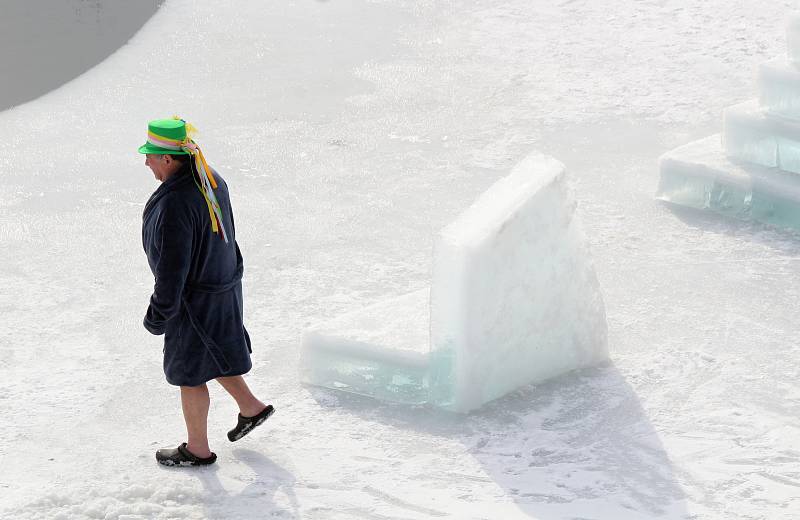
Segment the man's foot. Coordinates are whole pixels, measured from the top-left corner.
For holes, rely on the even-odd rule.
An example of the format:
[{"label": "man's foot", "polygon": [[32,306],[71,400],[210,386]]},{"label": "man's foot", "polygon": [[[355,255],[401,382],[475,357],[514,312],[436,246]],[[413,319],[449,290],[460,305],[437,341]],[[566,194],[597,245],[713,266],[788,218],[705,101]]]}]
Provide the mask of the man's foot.
[{"label": "man's foot", "polygon": [[245,417],[240,414],[238,416],[237,426],[233,429],[229,431],[227,435],[229,440],[233,442],[240,439],[246,435],[256,427],[260,425],[276,411],[272,405],[268,405],[259,413],[252,417]]},{"label": "man's foot", "polygon": [[205,458],[201,458],[196,456],[189,451],[186,443],[182,443],[178,448],[166,448],[157,450],[156,455],[156,459],[158,463],[167,466],[197,466],[213,464],[218,457],[212,452],[210,456]]}]

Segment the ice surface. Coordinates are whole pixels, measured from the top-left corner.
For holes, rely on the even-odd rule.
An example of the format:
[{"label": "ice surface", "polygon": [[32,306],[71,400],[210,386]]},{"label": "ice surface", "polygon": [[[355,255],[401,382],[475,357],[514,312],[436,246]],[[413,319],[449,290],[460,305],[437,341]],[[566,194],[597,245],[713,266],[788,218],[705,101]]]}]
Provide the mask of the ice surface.
[{"label": "ice surface", "polygon": [[763,63],[759,68],[759,99],[761,105],[770,115],[792,119],[800,120],[800,67],[788,61],[784,58],[777,58]]},{"label": "ice surface", "polygon": [[726,154],[731,158],[767,167],[776,168],[800,174],[800,122],[779,118],[771,117],[765,114],[756,101],[749,101],[727,108],[724,113],[723,143]]},{"label": "ice surface", "polygon": [[787,54],[790,60],[796,63],[800,64],[800,15],[794,15],[789,20],[786,33],[787,47]]},{"label": "ice surface", "polygon": [[435,367],[433,374],[433,397],[440,406],[462,412],[474,409],[522,385],[543,380],[576,368],[594,364],[607,357],[606,323],[604,307],[596,277],[579,222],[574,215],[574,202],[567,185],[564,165],[553,159],[534,152],[517,165],[508,176],[497,182],[454,222],[442,230],[434,255],[432,298],[432,361],[441,363],[452,359],[450,370]]},{"label": "ice surface", "polygon": [[800,229],[800,176],[773,168],[766,168],[754,165],[744,165],[729,161],[723,152],[720,134],[715,135],[690,143],[664,154],[660,160],[660,181],[656,197],[661,200],[698,209],[710,210],[724,215],[746,220],[754,220],[786,227]]},{"label": "ice surface", "polygon": [[420,404],[428,401],[429,314],[430,289],[426,288],[397,298],[392,298],[357,311],[340,316],[306,331],[303,341],[303,372],[301,376],[305,382],[397,402]]},{"label": "ice surface", "polygon": [[438,406],[458,412],[468,412],[523,385],[546,379],[573,369],[594,364],[607,357],[607,336],[604,305],[567,184],[563,164],[535,152],[518,164],[508,176],[498,181],[455,221],[442,230],[435,246],[432,288],[392,299],[335,319],[309,330],[304,337],[303,379],[309,383],[401,402],[418,403],[429,401]]}]

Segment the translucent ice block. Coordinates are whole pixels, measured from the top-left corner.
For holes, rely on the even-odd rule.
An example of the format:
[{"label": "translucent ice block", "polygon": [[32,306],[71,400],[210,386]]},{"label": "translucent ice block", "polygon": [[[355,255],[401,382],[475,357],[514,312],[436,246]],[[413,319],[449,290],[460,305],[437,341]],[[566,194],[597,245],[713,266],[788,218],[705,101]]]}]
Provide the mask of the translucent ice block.
[{"label": "translucent ice block", "polygon": [[767,116],[756,101],[749,101],[729,108],[724,111],[723,146],[728,157],[737,160],[796,173],[800,173],[800,123],[786,119]]},{"label": "translucent ice block", "polygon": [[607,357],[607,329],[602,299],[561,163],[540,154],[531,154],[440,233],[434,248],[432,288],[392,299],[332,320],[308,331],[303,339],[303,378],[304,382],[404,403],[428,403],[457,412],[467,412],[520,386],[550,378],[570,370],[598,363]]},{"label": "translucent ice block", "polygon": [[596,277],[579,222],[574,214],[574,201],[568,188],[563,164],[541,154],[531,154],[513,169],[510,175],[497,182],[455,221],[443,230],[435,247],[431,309],[432,358],[450,361],[451,372],[443,386],[433,380],[433,398],[439,406],[461,412],[474,409],[523,385],[544,380],[570,370],[594,364],[607,357],[607,332],[604,306]]},{"label": "translucent ice block", "polygon": [[788,61],[784,58],[777,58],[763,63],[759,69],[759,99],[761,106],[769,115],[796,120],[800,120],[800,67]]},{"label": "translucent ice block", "polygon": [[716,134],[707,138],[687,144],[663,155],[660,160],[660,180],[656,198],[665,201],[693,208],[712,211],[724,215],[744,220],[754,220],[784,227],[800,229],[800,176],[773,168],[730,162],[723,152],[720,135]]},{"label": "translucent ice block", "polygon": [[391,298],[363,309],[340,316],[306,331],[303,341],[303,357],[301,378],[308,383],[374,397],[384,400],[412,404],[428,403],[429,385],[429,296],[430,290],[426,288],[397,298]]}]

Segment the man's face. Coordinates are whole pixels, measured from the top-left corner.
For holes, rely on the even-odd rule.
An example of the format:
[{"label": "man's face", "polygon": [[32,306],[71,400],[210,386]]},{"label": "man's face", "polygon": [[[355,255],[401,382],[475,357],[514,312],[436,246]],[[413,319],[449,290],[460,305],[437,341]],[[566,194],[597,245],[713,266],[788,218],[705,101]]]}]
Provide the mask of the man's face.
[{"label": "man's face", "polygon": [[156,179],[162,182],[172,173],[173,165],[170,157],[166,155],[156,154],[146,154],[145,164],[151,169]]}]

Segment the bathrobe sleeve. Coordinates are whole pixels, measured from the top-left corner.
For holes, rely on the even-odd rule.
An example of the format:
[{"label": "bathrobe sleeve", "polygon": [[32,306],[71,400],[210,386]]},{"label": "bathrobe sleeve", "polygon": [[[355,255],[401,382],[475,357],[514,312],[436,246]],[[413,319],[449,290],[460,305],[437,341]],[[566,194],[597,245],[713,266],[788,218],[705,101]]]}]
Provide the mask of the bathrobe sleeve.
[{"label": "bathrobe sleeve", "polygon": [[187,208],[174,198],[174,202],[167,200],[153,240],[155,263],[154,275],[155,279],[154,290],[144,320],[144,327],[154,335],[165,334],[166,322],[178,315],[181,309],[183,292],[191,262],[193,233],[191,215]]}]

